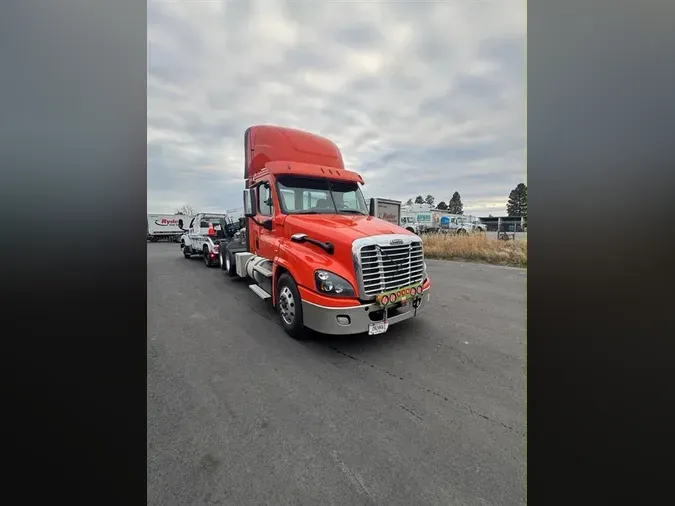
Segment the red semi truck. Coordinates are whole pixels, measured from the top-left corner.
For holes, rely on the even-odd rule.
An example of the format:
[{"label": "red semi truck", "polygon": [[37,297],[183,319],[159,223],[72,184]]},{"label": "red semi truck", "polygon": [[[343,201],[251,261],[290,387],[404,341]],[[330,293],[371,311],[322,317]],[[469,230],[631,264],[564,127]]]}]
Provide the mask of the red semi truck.
[{"label": "red semi truck", "polygon": [[376,218],[374,198],[368,206],[359,187],[365,183],[359,174],[345,169],[340,151],[331,140],[299,130],[265,125],[249,127],[245,133],[244,191],[245,227],[244,240],[230,243],[220,250],[221,267],[230,276],[254,280],[250,287],[262,299],[269,299],[278,312],[285,331],[294,338],[305,338],[307,329],[327,334],[382,334],[391,325],[418,315],[429,302],[431,284],[424,259],[422,240],[416,235],[395,224]]}]

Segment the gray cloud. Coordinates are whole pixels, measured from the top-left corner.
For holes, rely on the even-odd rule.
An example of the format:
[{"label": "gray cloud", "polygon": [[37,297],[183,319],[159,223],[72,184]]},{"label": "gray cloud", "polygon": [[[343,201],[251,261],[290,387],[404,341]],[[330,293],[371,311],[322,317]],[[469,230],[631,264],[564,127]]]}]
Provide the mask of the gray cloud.
[{"label": "gray cloud", "polygon": [[296,127],[327,136],[340,146],[347,166],[362,173],[366,180],[365,195],[402,199],[432,193],[438,201],[447,200],[454,191],[461,192],[466,209],[475,214],[504,214],[507,193],[525,178],[525,6],[517,0],[424,2],[318,2],[231,0],[225,2],[163,1],[150,0],[148,7],[148,210],[168,213],[186,202],[203,210],[222,210],[241,206],[244,129],[252,124],[263,123]]}]

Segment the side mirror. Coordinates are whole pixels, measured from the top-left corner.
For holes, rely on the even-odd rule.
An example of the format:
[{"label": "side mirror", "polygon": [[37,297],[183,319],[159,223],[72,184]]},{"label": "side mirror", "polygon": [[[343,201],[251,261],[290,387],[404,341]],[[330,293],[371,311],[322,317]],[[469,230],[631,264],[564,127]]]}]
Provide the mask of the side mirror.
[{"label": "side mirror", "polygon": [[254,204],[255,200],[255,189],[245,189],[243,192],[244,210],[244,214],[246,218],[254,217],[256,213]]},{"label": "side mirror", "polygon": [[272,229],[273,223],[272,219],[268,219],[262,222],[263,228],[269,231],[273,230]]},{"label": "side mirror", "polygon": [[375,198],[370,198],[369,207],[369,215],[374,217],[375,215],[376,217],[375,204]]},{"label": "side mirror", "polygon": [[178,221],[179,228],[183,229],[184,225],[183,221],[184,220],[180,219]]}]

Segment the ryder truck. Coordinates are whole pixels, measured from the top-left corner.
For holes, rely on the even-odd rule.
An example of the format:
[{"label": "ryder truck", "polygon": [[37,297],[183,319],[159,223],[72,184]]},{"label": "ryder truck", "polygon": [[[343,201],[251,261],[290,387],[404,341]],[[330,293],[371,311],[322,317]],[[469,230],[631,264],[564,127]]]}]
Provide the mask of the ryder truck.
[{"label": "ryder truck", "polygon": [[252,126],[244,134],[244,188],[245,240],[231,243],[219,251],[223,270],[231,277],[249,278],[255,282],[248,287],[262,299],[270,299],[279,314],[284,330],[291,336],[298,339],[305,337],[308,329],[327,334],[382,334],[391,325],[418,315],[429,302],[431,284],[426,271],[421,238],[396,225],[375,217],[375,201],[371,199],[369,208],[359,187],[365,182],[357,172],[345,170],[341,153],[332,141],[303,131],[273,126]]}]

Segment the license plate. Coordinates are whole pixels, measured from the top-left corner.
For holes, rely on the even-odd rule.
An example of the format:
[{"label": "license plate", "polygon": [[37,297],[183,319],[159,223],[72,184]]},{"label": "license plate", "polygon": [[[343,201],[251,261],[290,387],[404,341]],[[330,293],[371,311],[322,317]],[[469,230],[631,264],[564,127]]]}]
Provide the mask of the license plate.
[{"label": "license plate", "polygon": [[369,335],[375,335],[384,333],[388,330],[388,326],[389,322],[387,321],[381,321],[383,322],[379,322],[371,323],[369,325],[369,329],[368,331]]}]

